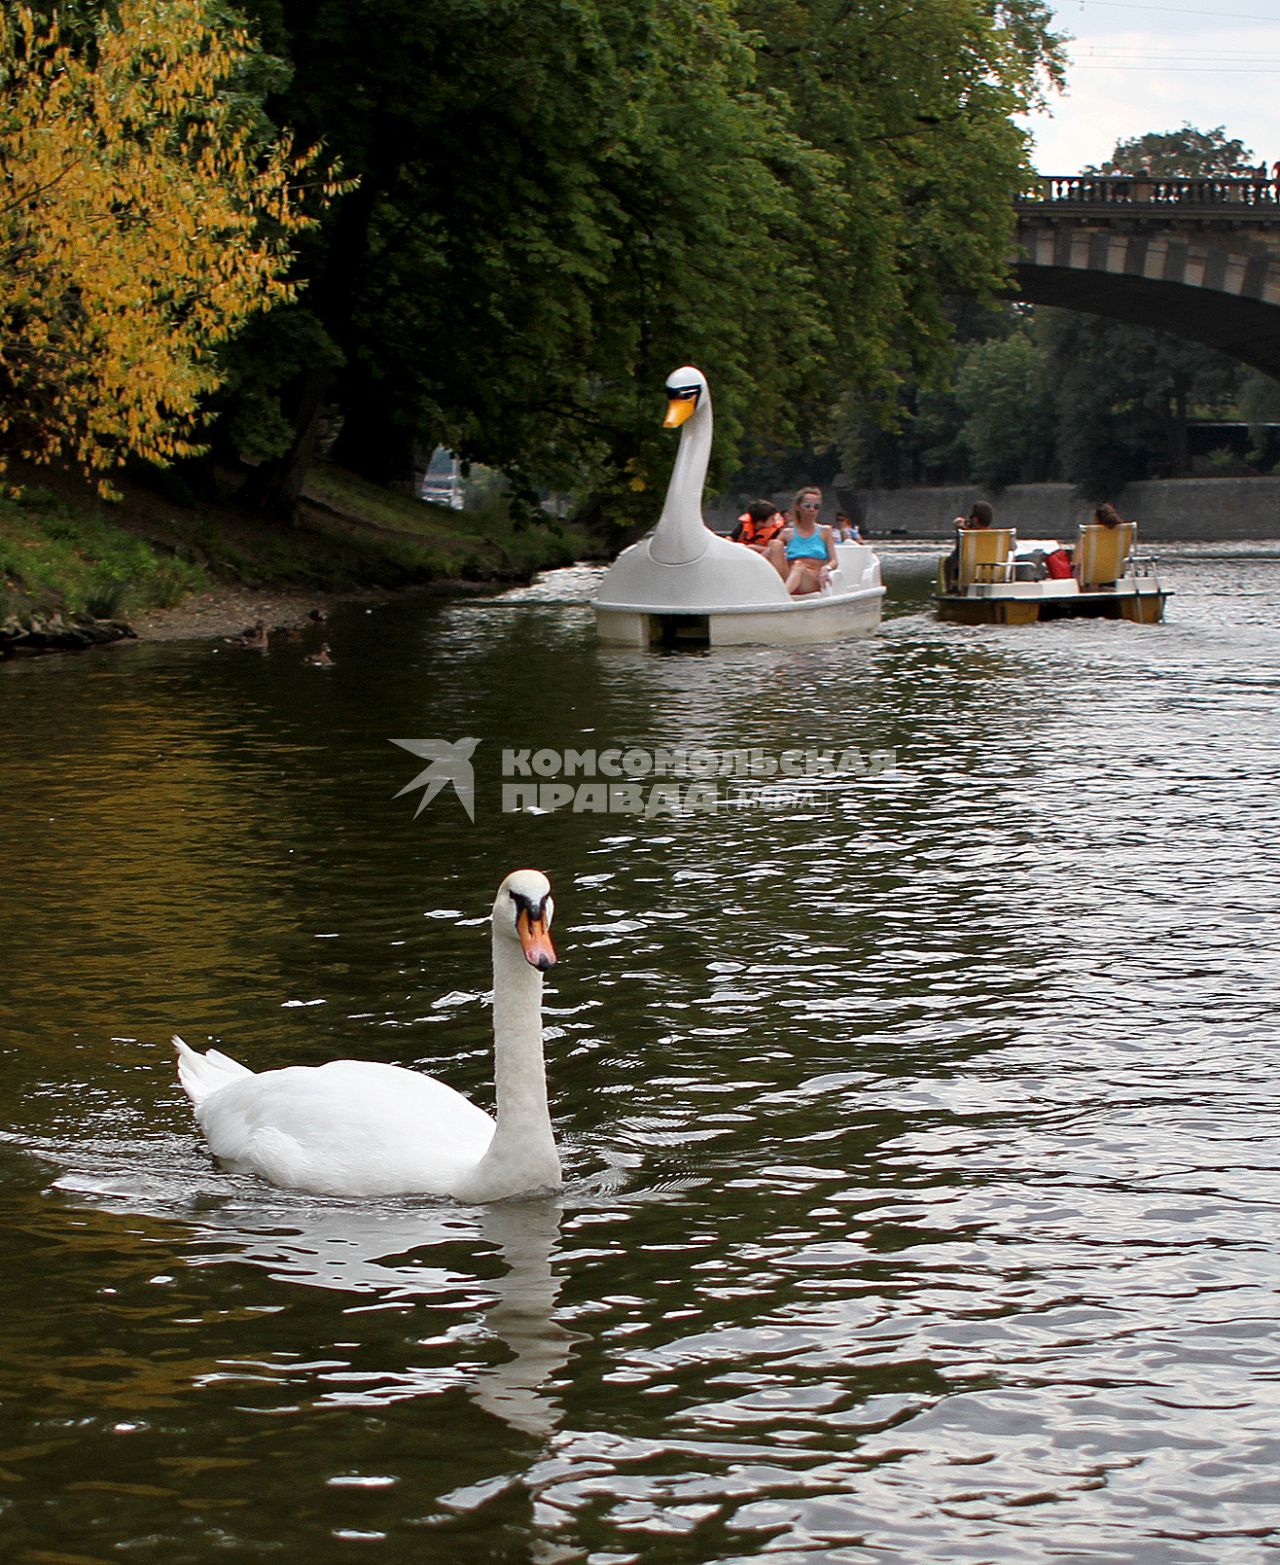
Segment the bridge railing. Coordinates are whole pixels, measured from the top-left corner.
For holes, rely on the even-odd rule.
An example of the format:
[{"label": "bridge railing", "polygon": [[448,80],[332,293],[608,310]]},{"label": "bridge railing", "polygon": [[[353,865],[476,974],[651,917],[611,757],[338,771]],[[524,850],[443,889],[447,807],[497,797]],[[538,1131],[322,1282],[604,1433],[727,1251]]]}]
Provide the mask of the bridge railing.
[{"label": "bridge railing", "polygon": [[1019,194],[1019,203],[1074,207],[1141,207],[1213,209],[1251,207],[1280,209],[1280,181],[1261,177],[1168,178],[1148,175],[1125,176],[1097,175],[1048,175],[1032,180]]}]

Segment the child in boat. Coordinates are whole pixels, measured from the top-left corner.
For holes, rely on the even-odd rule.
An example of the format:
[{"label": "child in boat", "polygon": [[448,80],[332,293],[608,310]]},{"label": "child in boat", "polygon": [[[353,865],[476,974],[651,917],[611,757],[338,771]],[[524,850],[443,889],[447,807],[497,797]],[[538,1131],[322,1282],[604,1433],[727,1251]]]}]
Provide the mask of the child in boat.
[{"label": "child in boat", "polygon": [[837,565],[832,527],[817,522],[821,506],[821,490],[807,486],[796,493],[789,524],[769,546],[768,557],[782,576],[788,592],[797,597],[818,592],[829,582],[831,572]]},{"label": "child in boat", "polygon": [[770,543],[786,527],[786,519],[772,501],[761,499],[750,503],[738,520],[738,525],[730,536],[733,540],[744,544],[758,553],[766,554]]}]

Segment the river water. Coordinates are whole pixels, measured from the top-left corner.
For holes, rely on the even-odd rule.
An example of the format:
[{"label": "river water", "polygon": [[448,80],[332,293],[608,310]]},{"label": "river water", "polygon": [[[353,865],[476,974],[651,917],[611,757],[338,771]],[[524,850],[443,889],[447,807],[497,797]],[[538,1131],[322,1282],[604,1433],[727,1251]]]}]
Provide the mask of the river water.
[{"label": "river water", "polygon": [[[661,656],[599,651],[584,602],[592,572],[564,572],[498,600],[355,607],[327,625],[337,665],[309,668],[294,645],[263,655],[200,643],[150,644],[0,667],[0,1075],[6,1127],[0,1142],[0,1556],[19,1565],[226,1560],[644,1562],[1263,1561],[1280,1546],[1278,1005],[1280,1001],[1280,561],[1274,547],[1182,548],[1164,561],[1175,594],[1164,626],[942,627],[927,610],[929,559],[905,545],[887,551],[888,619],[877,638],[817,649]],[[527,863],[554,881],[561,962],[547,982],[548,1071],[568,1182],[561,1199],[475,1210],[416,1200],[341,1202],[275,1191],[211,1164],[173,1077],[170,1031],[262,1067],[352,1055],[425,1067],[490,1105],[487,911],[500,878]],[[846,769],[791,790],[750,777],[712,812],[504,810],[502,751],[679,749],[832,752]],[[474,738],[475,823],[452,790],[395,797],[424,764],[389,740]]]}]

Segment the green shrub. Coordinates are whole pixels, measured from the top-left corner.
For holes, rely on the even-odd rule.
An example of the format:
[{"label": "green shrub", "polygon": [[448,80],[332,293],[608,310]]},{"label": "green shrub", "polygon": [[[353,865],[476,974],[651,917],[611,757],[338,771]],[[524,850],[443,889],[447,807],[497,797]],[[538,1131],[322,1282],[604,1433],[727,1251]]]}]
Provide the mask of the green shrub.
[{"label": "green shrub", "polygon": [[122,611],[128,594],[129,581],[116,567],[101,566],[93,575],[83,597],[84,610],[95,619],[113,619],[118,617]]}]

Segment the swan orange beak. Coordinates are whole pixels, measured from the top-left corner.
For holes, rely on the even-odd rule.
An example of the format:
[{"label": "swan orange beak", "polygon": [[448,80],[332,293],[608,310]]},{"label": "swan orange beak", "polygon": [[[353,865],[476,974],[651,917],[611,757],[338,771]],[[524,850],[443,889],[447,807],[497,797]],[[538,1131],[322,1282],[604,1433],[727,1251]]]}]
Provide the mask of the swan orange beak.
[{"label": "swan orange beak", "polygon": [[527,911],[522,909],[517,916],[517,929],[525,957],[529,964],[543,972],[555,965],[558,959],[543,919],[531,919]]},{"label": "swan orange beak", "polygon": [[697,406],[697,397],[673,397],[669,402],[667,412],[663,422],[663,428],[676,428],[680,426],[690,418]]}]

